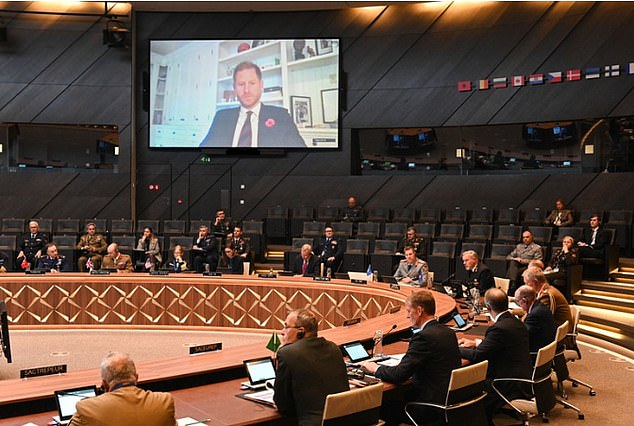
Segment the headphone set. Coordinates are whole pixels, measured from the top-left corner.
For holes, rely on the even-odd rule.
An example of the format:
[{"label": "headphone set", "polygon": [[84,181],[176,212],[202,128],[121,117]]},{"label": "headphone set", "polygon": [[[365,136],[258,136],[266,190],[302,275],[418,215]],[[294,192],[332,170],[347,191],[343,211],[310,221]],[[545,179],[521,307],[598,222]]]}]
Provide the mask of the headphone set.
[{"label": "headphone set", "polygon": [[298,327],[297,332],[297,338],[300,339],[304,338],[305,334],[305,333],[303,329],[304,328],[300,329]]}]

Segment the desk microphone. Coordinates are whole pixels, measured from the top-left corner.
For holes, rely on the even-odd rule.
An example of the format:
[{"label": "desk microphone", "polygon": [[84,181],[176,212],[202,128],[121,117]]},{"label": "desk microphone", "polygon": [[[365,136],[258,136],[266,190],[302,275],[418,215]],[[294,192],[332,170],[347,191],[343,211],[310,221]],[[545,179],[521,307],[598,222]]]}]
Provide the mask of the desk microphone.
[{"label": "desk microphone", "polygon": [[455,273],[453,273],[446,278],[446,279],[441,282],[442,287],[443,286],[447,283],[452,279],[455,277]]}]

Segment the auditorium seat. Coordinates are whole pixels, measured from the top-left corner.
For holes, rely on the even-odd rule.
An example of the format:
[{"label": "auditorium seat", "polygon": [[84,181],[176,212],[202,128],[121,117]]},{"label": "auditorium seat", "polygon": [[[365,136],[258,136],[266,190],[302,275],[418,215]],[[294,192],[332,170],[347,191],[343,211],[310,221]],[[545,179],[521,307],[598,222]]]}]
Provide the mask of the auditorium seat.
[{"label": "auditorium seat", "polygon": [[444,219],[442,221],[443,223],[458,224],[464,224],[467,220],[467,211],[461,207],[457,206],[451,210],[451,208],[446,210]]},{"label": "auditorium seat", "polygon": [[391,221],[391,209],[388,207],[375,207],[368,209],[368,213],[366,219],[367,222],[374,222],[383,223]]},{"label": "auditorium seat", "polygon": [[4,252],[8,258],[7,262],[4,266],[7,271],[13,271],[14,269],[15,258],[17,254],[16,251],[16,243],[17,245],[16,235],[0,234],[0,252]]},{"label": "auditorium seat", "polygon": [[542,226],[546,217],[546,213],[539,208],[535,208],[531,209],[524,210],[523,218],[521,223],[525,226]]},{"label": "auditorium seat", "polygon": [[358,224],[358,228],[356,238],[361,239],[367,239],[370,245],[368,250],[373,253],[375,240],[376,240],[380,237],[381,227],[381,223],[375,222],[362,222]]},{"label": "auditorium seat", "polygon": [[338,207],[330,206],[322,206],[317,208],[317,213],[316,220],[321,221],[328,222],[332,222],[340,220],[340,212]]},{"label": "auditorium seat", "polygon": [[89,223],[94,223],[96,228],[96,232],[105,236],[106,232],[108,234],[110,233],[107,221],[107,219],[101,218],[87,218],[82,221],[82,227],[80,231],[80,235],[85,233],[86,225]]},{"label": "auditorium seat", "polygon": [[499,209],[497,213],[496,224],[501,225],[520,225],[520,211],[511,207],[512,208],[503,208]]},{"label": "auditorium seat", "polygon": [[585,209],[576,211],[574,215],[575,219],[575,225],[584,227],[589,225],[590,217],[597,213],[601,222],[601,223],[605,223],[605,212],[602,210],[595,210],[591,209],[589,210]]},{"label": "auditorium seat", "polygon": [[618,268],[619,258],[619,246],[615,243],[618,230],[606,227],[605,230],[609,235],[609,244],[605,246],[603,256],[594,258],[595,257],[581,257],[580,261],[583,266],[583,279],[591,280],[608,281],[610,273]]},{"label": "auditorium seat", "polygon": [[521,240],[522,227],[510,224],[511,225],[500,225],[497,229],[497,233],[492,241],[496,243],[511,244],[516,244]]},{"label": "auditorium seat", "polygon": [[184,235],[186,232],[186,220],[163,220],[162,229],[162,234],[167,236],[172,235]]},{"label": "auditorium seat", "polygon": [[548,226],[532,226],[528,228],[533,234],[534,242],[545,248],[549,247],[552,239],[552,227]]},{"label": "auditorium seat", "polygon": [[456,256],[455,265],[455,272],[456,274],[455,279],[463,281],[467,279],[467,273],[462,262],[462,258],[461,254],[468,250],[472,250],[476,252],[479,258],[482,262],[485,257],[486,253],[486,243],[478,242],[463,242],[460,251],[461,252],[459,256]]},{"label": "auditorium seat", "polygon": [[456,242],[435,241],[432,245],[432,249],[431,254],[428,258],[429,269],[435,271],[435,281],[442,281],[449,277],[453,272],[456,253]]},{"label": "auditorium seat", "polygon": [[494,276],[502,277],[506,277],[507,264],[506,257],[508,254],[512,252],[516,245],[517,244],[513,244],[493,243],[491,246],[489,255],[484,261],[491,270]]},{"label": "auditorium seat", "polygon": [[244,236],[250,238],[251,249],[254,255],[254,259],[260,262],[264,260],[265,244],[264,225],[264,221],[260,220],[246,220],[242,222],[242,232]]},{"label": "auditorium seat", "polygon": [[422,223],[439,223],[441,220],[441,209],[432,209],[426,208],[424,209],[420,209],[418,218],[415,222]]},{"label": "auditorium seat", "polygon": [[25,218],[2,218],[2,233],[5,234],[15,234],[13,235],[21,234],[25,232]]},{"label": "auditorium seat", "polygon": [[[332,226],[334,231],[334,235],[340,238],[351,238],[353,233],[353,222],[330,222],[331,226]],[[323,229],[325,226],[325,222],[320,231],[320,235],[323,234]]]},{"label": "auditorium seat", "polygon": [[152,229],[152,233],[156,235],[161,233],[159,226],[160,220],[144,219],[140,219],[136,221],[136,225],[135,230],[136,234],[142,234],[145,227],[149,227]]},{"label": "auditorium seat", "polygon": [[485,206],[478,209],[474,209],[470,212],[469,223],[472,224],[491,224],[493,217],[493,210]]},{"label": "auditorium seat", "polygon": [[122,219],[112,219],[110,226],[110,232],[112,236],[129,235],[133,234],[133,221],[130,219],[120,218]]},{"label": "auditorium seat", "polygon": [[76,251],[75,247],[78,240],[76,235],[52,235],[52,242],[54,242],[57,247],[59,253],[66,257],[66,262],[68,271],[72,271],[76,270]]},{"label": "auditorium seat", "polygon": [[606,228],[614,228],[616,231],[616,238],[614,243],[621,248],[625,255],[629,255],[632,247],[631,237],[632,233],[631,233],[633,222],[633,218],[634,214],[632,210],[609,210],[607,220],[605,223]]},{"label": "auditorium seat", "polygon": [[572,237],[576,243],[582,237],[583,233],[583,227],[570,226],[568,227],[560,227],[558,230],[558,235],[555,241],[560,247],[562,242],[564,237],[568,235]]},{"label": "auditorium seat", "polygon": [[489,242],[492,238],[493,226],[485,224],[470,224],[468,228],[468,236],[463,240],[473,242]]},{"label": "auditorium seat", "polygon": [[[412,226],[414,226],[417,235],[422,237],[429,241],[433,241],[436,237],[436,223],[416,223]],[[401,237],[402,238],[406,237],[404,233]]]},{"label": "auditorium seat", "polygon": [[80,221],[79,219],[68,218],[64,219],[57,219],[55,222],[54,233],[62,235],[67,234],[77,235],[79,233],[80,229],[79,230]]},{"label": "auditorium seat", "polygon": [[119,246],[119,251],[131,256],[133,255],[133,251],[136,247],[137,242],[137,238],[134,236],[129,236],[118,235],[113,237],[113,243],[117,243]]},{"label": "auditorium seat", "polygon": [[[324,228],[326,224],[325,222],[312,221],[308,221],[303,223],[303,228],[301,236],[305,238],[308,237],[316,239],[323,235],[324,231]],[[335,237],[337,235],[335,232]]]},{"label": "auditorium seat", "polygon": [[386,223],[383,236],[385,239],[396,240],[400,240],[405,236],[407,228],[407,224],[399,222],[394,222],[390,223]]},{"label": "auditorium seat", "polygon": [[411,226],[415,222],[416,218],[416,208],[402,208],[400,209],[394,209],[392,218],[392,222],[401,222]]},{"label": "auditorium seat", "polygon": [[464,234],[464,225],[455,223],[442,223],[440,229],[440,231],[437,237],[437,241],[462,241]]},{"label": "auditorium seat", "polygon": [[38,222],[39,226],[39,231],[45,233],[49,235],[51,235],[53,230],[53,219],[51,218],[33,218],[35,219],[30,219],[29,222],[34,220]]},{"label": "auditorium seat", "polygon": [[288,208],[280,206],[267,207],[267,214],[264,220],[265,222],[266,234],[267,238],[280,238],[285,239],[288,237],[289,225],[289,212]]},{"label": "auditorium seat", "polygon": [[290,227],[291,237],[297,237],[302,235],[304,222],[310,221],[314,221],[314,209],[311,207],[301,206],[303,207],[294,207],[292,210],[291,222]]},{"label": "auditorium seat", "polygon": [[361,239],[349,239],[346,243],[346,247],[343,259],[343,271],[346,272],[350,271],[363,272],[367,271],[368,265],[369,241]]}]

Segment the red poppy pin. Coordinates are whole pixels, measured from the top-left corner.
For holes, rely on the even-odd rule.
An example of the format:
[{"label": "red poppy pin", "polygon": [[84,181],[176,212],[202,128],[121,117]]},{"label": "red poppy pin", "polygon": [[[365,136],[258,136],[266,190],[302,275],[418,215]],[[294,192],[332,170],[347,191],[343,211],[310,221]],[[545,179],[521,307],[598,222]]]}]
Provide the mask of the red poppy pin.
[{"label": "red poppy pin", "polygon": [[271,128],[275,126],[276,122],[273,118],[270,118],[265,121],[265,125],[267,128]]}]

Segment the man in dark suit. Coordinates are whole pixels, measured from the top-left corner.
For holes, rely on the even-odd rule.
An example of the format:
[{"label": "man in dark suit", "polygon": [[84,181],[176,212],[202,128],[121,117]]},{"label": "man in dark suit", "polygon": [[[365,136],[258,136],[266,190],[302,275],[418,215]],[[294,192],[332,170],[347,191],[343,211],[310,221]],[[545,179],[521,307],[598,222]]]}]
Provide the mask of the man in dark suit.
[{"label": "man in dark suit", "polygon": [[260,100],[264,87],[260,68],[254,63],[246,61],[237,65],[233,73],[233,88],[242,106],[217,111],[210,129],[199,147],[232,147],[245,148],[278,147],[301,148],[306,146],[296,127],[286,109],[280,107],[262,104]]},{"label": "man in dark suit", "polygon": [[292,270],[294,275],[308,277],[318,276],[320,272],[320,263],[318,258],[313,253],[311,244],[304,244],[301,248],[300,254],[296,256],[293,263]]},{"label": "man in dark suit", "polygon": [[584,228],[582,237],[578,242],[580,257],[602,258],[605,252],[605,248],[610,242],[610,237],[607,231],[604,230],[601,226],[600,219],[597,214],[593,214],[590,219],[589,223],[589,227]]},{"label": "man in dark suit", "polygon": [[[491,387],[492,380],[496,378],[522,378],[527,379],[531,377],[528,332],[523,323],[508,311],[508,298],[505,292],[496,288],[490,288],[485,294],[485,303],[494,322],[487,330],[482,341],[460,338],[459,342],[461,356],[472,363],[476,363],[485,360],[489,361],[487,373],[488,388],[485,403],[487,416],[490,420],[495,412],[503,405],[503,401]],[[515,382],[495,384],[507,398],[530,397],[530,390],[523,384]]]},{"label": "man in dark suit", "polygon": [[337,272],[340,265],[343,259],[343,245],[334,237],[334,230],[332,226],[328,225],[324,227],[324,236],[320,239],[317,251],[322,263],[324,263],[325,268],[331,268],[332,272]]},{"label": "man in dark suit", "polygon": [[529,337],[529,349],[531,353],[535,353],[541,348],[553,342],[556,336],[556,329],[553,316],[548,307],[536,300],[536,293],[534,289],[527,285],[522,285],[515,291],[515,301],[522,309],[526,314],[524,320],[524,324],[528,331]]},{"label": "man in dark suit", "polygon": [[209,233],[209,228],[205,225],[200,225],[198,234],[193,237],[191,255],[191,262],[196,272],[200,273],[204,272],[205,264],[209,265],[210,271],[216,271],[218,262],[218,249],[215,237]]},{"label": "man in dark suit", "polygon": [[35,268],[40,257],[42,257],[44,248],[48,242],[48,238],[46,234],[39,231],[39,225],[37,221],[29,221],[29,233],[25,233],[19,245],[20,250],[16,259],[18,268],[25,270],[31,268]]},{"label": "man in dark suit", "polygon": [[480,291],[480,295],[490,288],[495,287],[495,282],[493,274],[485,263],[480,262],[477,252],[472,250],[468,250],[462,253],[462,258],[463,264],[467,272],[467,282],[471,284]]},{"label": "man in dark suit", "polygon": [[[385,418],[397,423],[409,421],[404,417],[404,404],[411,401],[444,403],[452,370],[461,367],[460,354],[455,333],[450,329],[438,323],[435,317],[435,301],[433,295],[428,290],[421,290],[411,294],[406,301],[406,312],[413,328],[419,329],[411,339],[406,353],[399,364],[395,366],[381,366],[372,362],[365,362],[361,365],[363,369],[371,373],[382,380],[393,383],[402,383],[411,378],[413,385],[411,391],[406,397],[404,401],[398,401],[397,407],[391,407],[391,412],[386,413]],[[444,425],[444,414],[437,410],[430,409],[420,413],[425,420],[426,425]],[[397,415],[395,419],[390,419],[393,415]]]},{"label": "man in dark suit", "polygon": [[277,368],[274,389],[274,401],[279,411],[285,415],[296,415],[299,426],[320,426],[325,400],[328,394],[337,393],[349,390],[349,386],[346,368],[340,349],[336,344],[321,337],[317,337],[317,319],[311,311],[304,309],[299,309],[289,313],[286,319],[282,333],[282,345],[277,354]]}]

